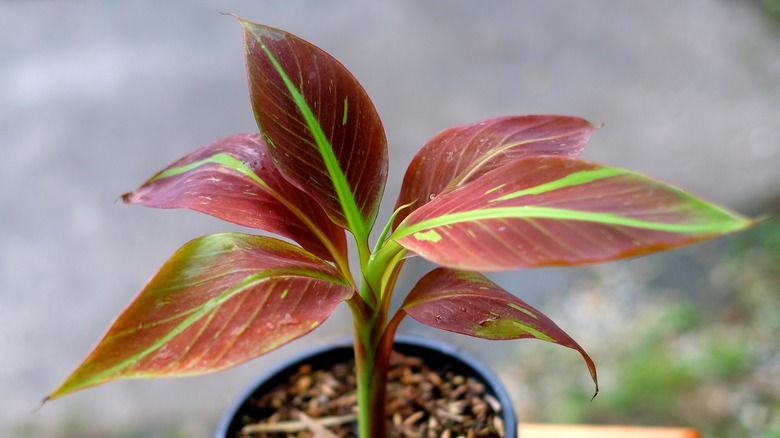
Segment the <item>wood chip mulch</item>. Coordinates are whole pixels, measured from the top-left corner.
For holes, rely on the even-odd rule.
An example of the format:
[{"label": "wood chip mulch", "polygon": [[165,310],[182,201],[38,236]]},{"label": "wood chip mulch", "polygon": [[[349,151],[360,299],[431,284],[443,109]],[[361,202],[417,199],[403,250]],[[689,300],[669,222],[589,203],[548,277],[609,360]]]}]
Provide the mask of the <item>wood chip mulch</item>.
[{"label": "wood chip mulch", "polygon": [[[428,368],[421,359],[393,352],[389,374],[387,416],[389,436],[414,438],[503,437],[504,426],[500,414],[501,408],[497,400],[485,392],[484,385],[471,378],[450,371],[436,372]],[[311,364],[302,365],[286,385],[282,385],[258,399],[252,399],[253,411],[243,419],[245,425],[237,437],[266,438],[288,437],[315,438],[356,437],[356,406],[354,364],[352,360],[348,363],[336,364],[329,369],[313,371]]]}]

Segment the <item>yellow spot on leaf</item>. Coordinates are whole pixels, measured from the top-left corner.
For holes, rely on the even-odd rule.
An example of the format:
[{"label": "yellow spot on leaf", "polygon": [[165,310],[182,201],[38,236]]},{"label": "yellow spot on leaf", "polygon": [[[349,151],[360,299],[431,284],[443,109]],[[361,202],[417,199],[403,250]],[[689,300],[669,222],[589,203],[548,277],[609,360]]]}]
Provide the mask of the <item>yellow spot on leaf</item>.
[{"label": "yellow spot on leaf", "polygon": [[436,230],[430,229],[432,230],[418,232],[414,233],[413,237],[419,241],[423,241],[438,242],[443,238]]},{"label": "yellow spot on leaf", "polygon": [[496,317],[491,315],[492,317],[478,323],[474,330],[475,335],[487,339],[517,339],[523,337],[531,337],[550,342],[555,342],[555,340],[535,328],[511,318],[504,318]]},{"label": "yellow spot on leaf", "polygon": [[505,184],[501,184],[498,186],[494,187],[490,189],[485,192],[485,195],[487,195],[495,191],[499,190],[505,186],[507,185]]},{"label": "yellow spot on leaf", "polygon": [[534,313],[529,310],[517,305],[513,303],[508,303],[508,306],[513,309],[520,311],[536,319],[538,319],[538,318]]}]

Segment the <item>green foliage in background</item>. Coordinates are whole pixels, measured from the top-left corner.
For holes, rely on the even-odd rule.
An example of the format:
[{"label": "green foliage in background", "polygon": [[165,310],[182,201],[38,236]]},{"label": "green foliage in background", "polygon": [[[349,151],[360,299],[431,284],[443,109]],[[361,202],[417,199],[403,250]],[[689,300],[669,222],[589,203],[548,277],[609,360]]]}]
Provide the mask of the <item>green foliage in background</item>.
[{"label": "green foliage in background", "polygon": [[[544,379],[549,372],[550,356],[565,357],[557,366],[566,367],[578,359],[540,346],[535,350],[524,347],[517,352],[526,370],[518,378],[535,386],[520,390],[530,398],[520,402],[521,421],[568,423],[695,427],[706,438],[780,438],[780,283],[780,221],[771,220],[729,240],[715,251],[710,248],[696,248],[672,255],[674,261],[657,261],[666,256],[628,262],[623,267],[633,276],[647,268],[647,263],[664,265],[654,267],[657,277],[667,275],[679,257],[707,257],[705,265],[716,267],[691,274],[699,276],[700,291],[681,290],[678,281],[672,281],[674,290],[646,285],[633,311],[617,317],[635,321],[616,336],[615,326],[592,328],[591,337],[606,339],[611,344],[593,351],[593,358],[606,365],[601,373],[603,391],[591,403],[587,385],[572,387]],[[595,305],[599,313],[608,308],[617,313],[625,310],[609,289],[602,284],[594,286],[588,301],[605,301]],[[581,301],[569,303],[582,309]],[[583,345],[591,344],[584,338]]]}]

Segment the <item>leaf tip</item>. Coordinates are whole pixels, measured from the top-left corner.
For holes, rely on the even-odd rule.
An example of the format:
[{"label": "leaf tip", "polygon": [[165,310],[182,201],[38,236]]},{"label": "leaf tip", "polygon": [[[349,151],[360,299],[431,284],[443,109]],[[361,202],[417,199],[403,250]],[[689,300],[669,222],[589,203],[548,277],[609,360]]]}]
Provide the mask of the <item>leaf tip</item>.
[{"label": "leaf tip", "polygon": [[753,219],[748,219],[750,222],[748,226],[757,225],[759,225],[766,222],[772,221],[777,219],[777,216],[773,214],[763,214]]},{"label": "leaf tip", "polygon": [[263,25],[249,21],[234,15],[238,20],[244,30],[248,32],[260,43],[264,38],[273,41],[280,41],[285,39],[287,34],[283,31],[272,27]]},{"label": "leaf tip", "polygon": [[133,203],[133,192],[128,192],[119,196],[118,201],[120,198],[122,202],[126,204],[130,204]]},{"label": "leaf tip", "polygon": [[70,391],[64,389],[65,383],[64,383],[58,387],[44,397],[43,398],[40,403],[39,409],[45,404],[51,401],[61,397],[68,394]]},{"label": "leaf tip", "polygon": [[53,399],[48,395],[43,398],[40,401],[38,405],[33,411],[35,413],[41,410],[46,403]]}]

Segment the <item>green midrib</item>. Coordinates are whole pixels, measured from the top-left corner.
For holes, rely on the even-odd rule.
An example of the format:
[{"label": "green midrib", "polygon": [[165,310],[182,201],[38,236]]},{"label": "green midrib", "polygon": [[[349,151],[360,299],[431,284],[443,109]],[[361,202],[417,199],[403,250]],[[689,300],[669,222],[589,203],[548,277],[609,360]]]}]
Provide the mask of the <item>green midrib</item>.
[{"label": "green midrib", "polygon": [[[279,62],[270,51],[262,42],[262,36],[255,34],[255,36],[260,43],[262,49],[282,79],[301,113],[316,143],[334,187],[349,228],[359,239],[367,237],[369,225],[363,218],[347,180],[339,164],[332,147],[320,124],[300,91],[293,83]],[[345,100],[345,111],[348,106]]]},{"label": "green midrib", "polygon": [[657,222],[627,217],[609,213],[589,212],[577,210],[532,206],[487,208],[447,214],[400,228],[390,237],[396,240],[426,230],[439,228],[460,223],[496,219],[554,219],[570,221],[581,221],[675,233],[692,234],[718,234],[732,232],[746,227],[750,222],[722,212],[710,221],[695,223],[675,223]]}]

